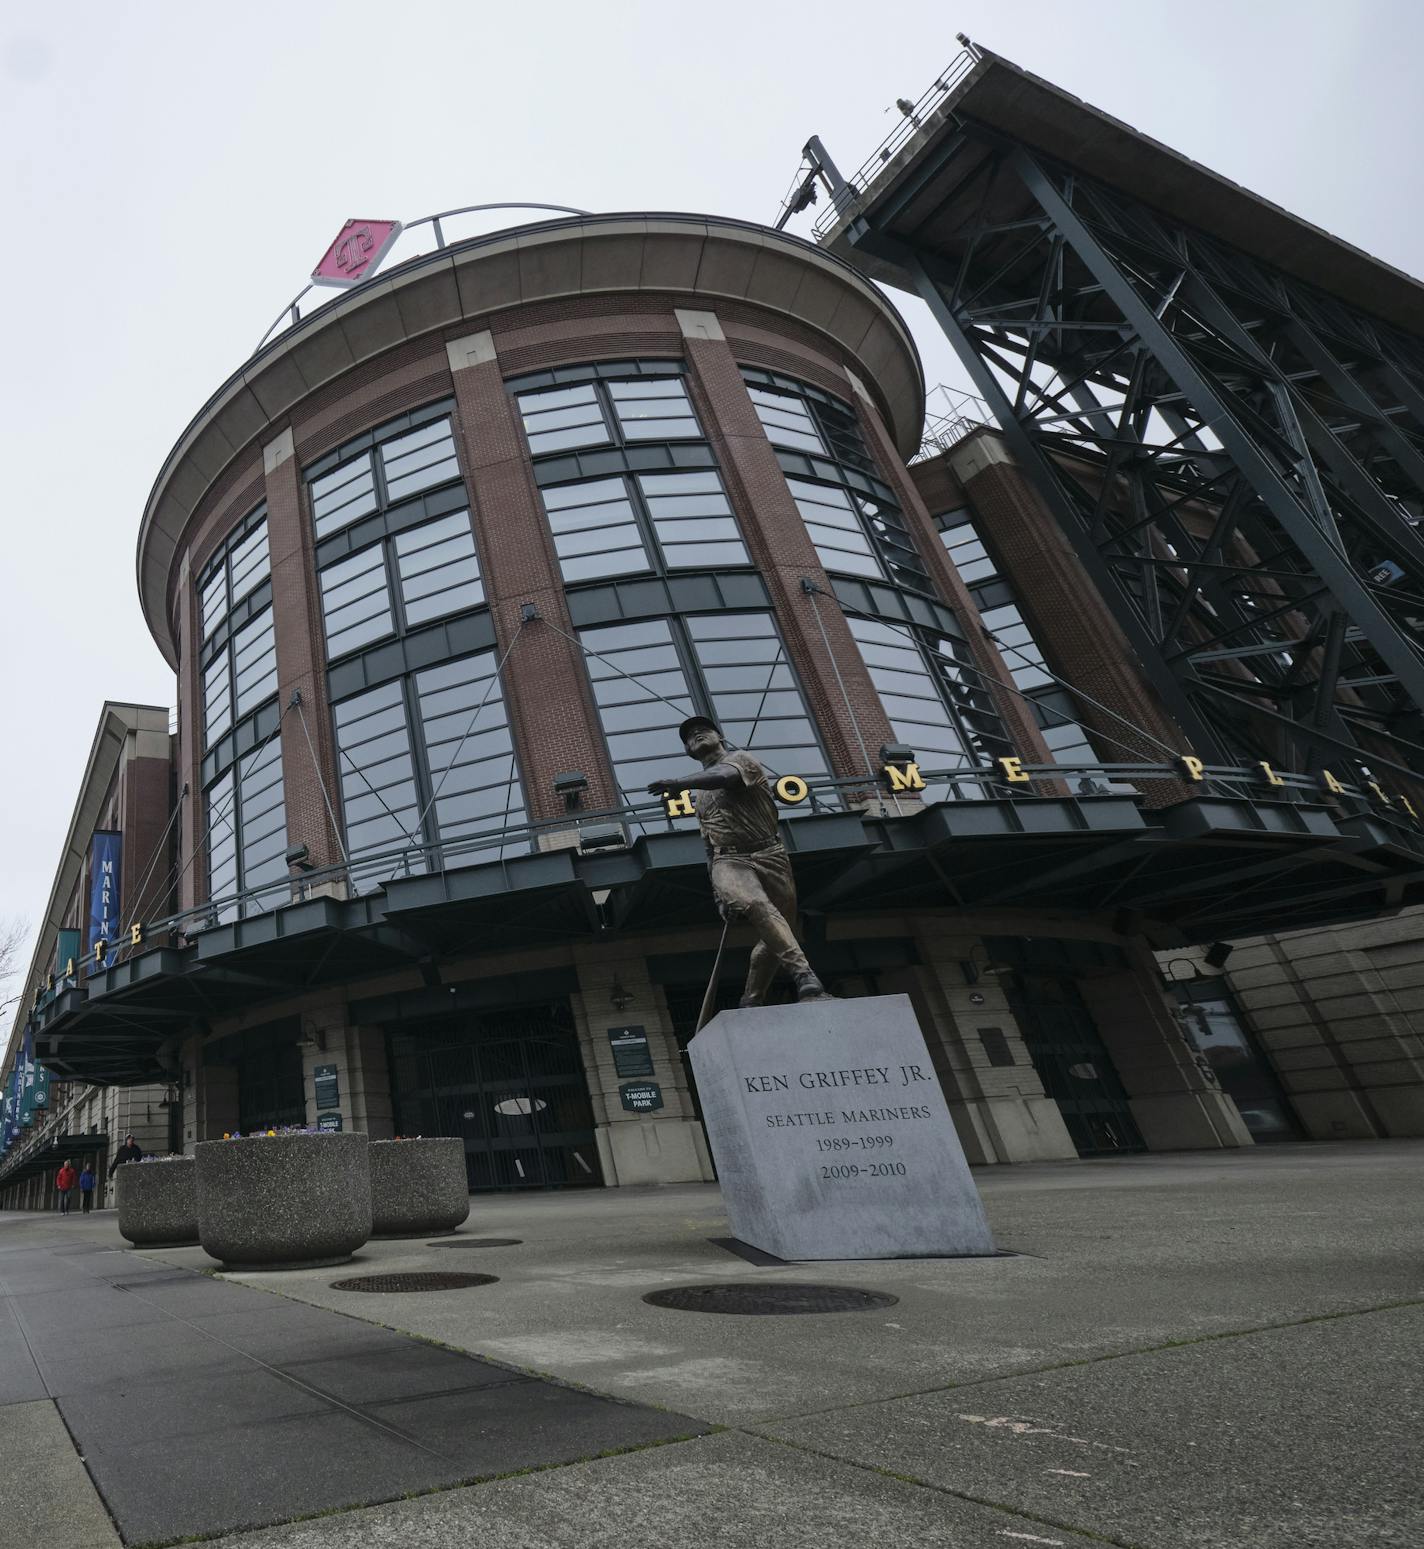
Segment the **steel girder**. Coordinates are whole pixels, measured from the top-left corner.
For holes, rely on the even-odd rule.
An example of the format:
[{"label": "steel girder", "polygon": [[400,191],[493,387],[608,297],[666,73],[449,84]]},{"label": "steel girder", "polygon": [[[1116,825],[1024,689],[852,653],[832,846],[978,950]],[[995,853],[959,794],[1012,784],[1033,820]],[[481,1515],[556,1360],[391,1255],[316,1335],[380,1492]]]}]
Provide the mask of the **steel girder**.
[{"label": "steel girder", "polygon": [[[854,245],[897,264],[920,292],[996,415],[1013,450],[1122,621],[1147,673],[1186,734],[1212,758],[1268,758],[1302,771],[1344,765],[1406,778],[1424,765],[1424,344],[1124,195],[968,123],[897,193],[872,202],[846,233]],[[925,202],[938,177],[945,197]]]}]

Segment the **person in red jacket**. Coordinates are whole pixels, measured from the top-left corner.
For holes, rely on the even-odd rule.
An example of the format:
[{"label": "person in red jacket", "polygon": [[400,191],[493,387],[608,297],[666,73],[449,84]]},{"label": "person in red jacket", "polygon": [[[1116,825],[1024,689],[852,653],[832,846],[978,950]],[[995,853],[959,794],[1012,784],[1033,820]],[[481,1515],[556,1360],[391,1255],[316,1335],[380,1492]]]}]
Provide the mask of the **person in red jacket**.
[{"label": "person in red jacket", "polygon": [[60,1168],[56,1177],[56,1187],[59,1193],[59,1209],[61,1215],[68,1216],[71,1196],[78,1179],[78,1175],[71,1161],[66,1160]]}]

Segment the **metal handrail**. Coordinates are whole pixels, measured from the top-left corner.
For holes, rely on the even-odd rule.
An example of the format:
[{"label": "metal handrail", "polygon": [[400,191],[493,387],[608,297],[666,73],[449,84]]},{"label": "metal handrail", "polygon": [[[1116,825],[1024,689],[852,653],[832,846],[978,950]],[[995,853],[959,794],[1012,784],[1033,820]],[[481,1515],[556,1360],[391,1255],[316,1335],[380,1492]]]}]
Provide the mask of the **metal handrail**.
[{"label": "metal handrail", "polygon": [[965,47],[911,108],[894,128],[875,149],[842,190],[832,196],[828,207],[813,224],[813,232],[818,240],[823,240],[829,231],[846,217],[860,208],[870,185],[899,150],[924,127],[927,120],[953,88],[962,82],[978,62],[980,56],[970,47]]},{"label": "metal handrail", "polygon": [[[347,861],[216,898],[143,925],[144,942],[138,950],[120,941],[113,967],[158,944],[153,938],[177,934],[193,940],[205,930],[229,923],[220,917],[273,896],[292,902],[294,888],[301,894],[329,883],[359,881],[362,875],[392,865],[401,873],[382,881],[439,874],[455,868],[448,864],[481,852],[512,847],[533,850],[540,835],[615,824],[695,835],[688,819],[669,818],[661,802],[653,800],[529,822],[454,842],[414,843],[359,855]],[[1136,798],[1142,793],[1122,790],[1123,783],[1184,781],[1184,770],[1172,763],[1110,762],[1023,764],[1028,783],[1010,783],[998,767],[973,765],[919,772],[927,786],[949,785],[958,800],[1008,797],[1016,801],[1062,800],[1062,785],[1078,783],[1072,799],[1099,797]],[[823,813],[862,812],[861,803],[877,805],[876,818],[894,819],[925,810],[923,801],[894,796],[868,775],[807,780],[809,811]],[[1249,793],[1241,788],[1260,784],[1260,769],[1206,765],[1197,791],[1240,800]],[[1330,800],[1313,777],[1277,770],[1282,786],[1272,787],[1273,799],[1318,805]],[[31,1012],[45,1008],[63,993],[102,972],[91,960],[37,1001]],[[1383,821],[1395,816],[1349,785],[1346,794]],[[1059,788],[1039,791],[1040,783]]]},{"label": "metal handrail", "polygon": [[[398,248],[409,233],[426,226],[432,227],[435,239],[434,251],[443,251],[447,246],[441,222],[463,215],[501,209],[541,210],[563,215],[588,216],[590,211],[561,205],[527,202],[497,202],[459,207],[429,215],[403,225],[396,242]],[[302,299],[319,287],[310,281],[279,313],[251,353],[257,355],[275,335],[302,320],[300,305]],[[396,263],[380,270],[385,274],[400,264],[430,251],[423,248],[418,252],[409,252]],[[347,291],[340,291],[308,310],[306,316],[339,299]]]}]

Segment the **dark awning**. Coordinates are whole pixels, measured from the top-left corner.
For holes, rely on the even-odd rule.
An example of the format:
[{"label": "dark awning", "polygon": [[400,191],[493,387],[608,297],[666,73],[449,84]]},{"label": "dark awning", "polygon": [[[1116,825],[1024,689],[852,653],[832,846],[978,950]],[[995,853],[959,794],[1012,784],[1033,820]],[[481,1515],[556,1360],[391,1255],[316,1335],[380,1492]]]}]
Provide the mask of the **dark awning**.
[{"label": "dark awning", "polygon": [[[1129,929],[1159,948],[1374,917],[1424,900],[1424,833],[1384,814],[1341,815],[1321,805],[1202,796],[1159,811],[1146,809],[1128,795],[942,802],[899,817],[877,812],[808,814],[783,825],[802,907],[829,916],[953,908],[1067,912],[1089,917],[1126,911]],[[172,1068],[175,1043],[196,1026],[330,984],[359,984],[396,967],[580,941],[606,942],[715,920],[702,843],[695,831],[644,836],[627,849],[583,854],[569,848],[392,881],[382,890],[347,901],[323,896],[203,930],[188,947],[152,949],[93,976],[34,1013],[36,1054],[57,1076],[117,1085],[163,1078]]]}]

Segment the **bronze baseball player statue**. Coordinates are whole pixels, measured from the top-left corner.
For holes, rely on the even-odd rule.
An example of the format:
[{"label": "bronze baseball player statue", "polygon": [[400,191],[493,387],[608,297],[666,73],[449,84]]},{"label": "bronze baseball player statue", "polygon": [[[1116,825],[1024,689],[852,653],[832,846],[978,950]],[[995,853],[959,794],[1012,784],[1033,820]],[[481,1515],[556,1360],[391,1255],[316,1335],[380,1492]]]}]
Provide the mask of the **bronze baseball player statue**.
[{"label": "bronze baseball player statue", "polygon": [[696,715],[683,722],[678,732],[688,755],[703,765],[701,774],[654,780],[648,786],[649,793],[666,796],[685,790],[695,792],[695,810],[707,850],[712,885],[719,911],[726,923],[748,920],[757,932],[741,1007],[761,1006],[780,966],[792,976],[798,1001],[830,998],[802,951],[792,927],[797,908],[794,879],[787,853],[780,839],[778,813],[765,770],[750,752],[729,750],[714,722]]}]

